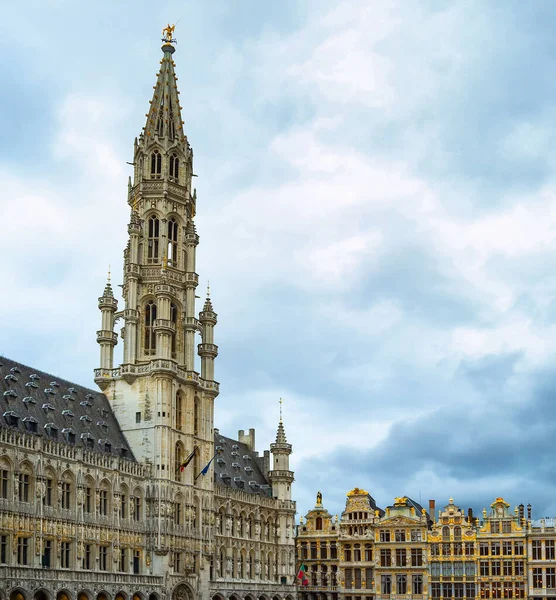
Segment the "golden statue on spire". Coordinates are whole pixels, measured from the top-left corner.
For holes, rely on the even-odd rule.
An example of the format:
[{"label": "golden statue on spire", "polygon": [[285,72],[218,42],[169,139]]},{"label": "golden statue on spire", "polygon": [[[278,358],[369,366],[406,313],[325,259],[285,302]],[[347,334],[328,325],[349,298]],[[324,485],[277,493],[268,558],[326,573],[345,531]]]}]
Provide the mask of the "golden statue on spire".
[{"label": "golden statue on spire", "polygon": [[173,36],[175,28],[175,24],[173,25],[168,24],[167,27],[164,28],[162,32],[163,36],[163,41],[167,42],[168,43],[172,43],[173,39]]}]

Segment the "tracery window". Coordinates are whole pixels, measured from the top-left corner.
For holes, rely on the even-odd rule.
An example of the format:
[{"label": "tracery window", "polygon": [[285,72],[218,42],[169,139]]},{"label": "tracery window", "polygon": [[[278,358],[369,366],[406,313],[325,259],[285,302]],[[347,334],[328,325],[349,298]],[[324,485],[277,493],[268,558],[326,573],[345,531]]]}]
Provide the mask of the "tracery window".
[{"label": "tracery window", "polygon": [[178,392],[176,396],[176,421],[175,425],[177,430],[183,430],[183,396],[181,392]]},{"label": "tracery window", "polygon": [[179,177],[179,157],[175,154],[170,155],[169,168],[169,175],[172,180],[178,181]]},{"label": "tracery window", "polygon": [[177,351],[176,350],[176,341],[177,317],[178,311],[176,306],[172,303],[170,306],[170,319],[172,323],[173,323],[175,327],[171,337],[171,350],[172,358],[176,358]]},{"label": "tracery window", "polygon": [[176,267],[178,262],[178,224],[175,218],[171,217],[168,222],[167,231],[167,236],[168,242],[167,253],[168,265]]},{"label": "tracery window", "polygon": [[181,442],[177,442],[175,448],[175,459],[174,463],[175,469],[175,481],[181,481],[181,473],[182,471],[181,466],[184,460],[183,448]]},{"label": "tracery window", "polygon": [[194,435],[199,435],[200,423],[200,403],[199,398],[195,395],[194,402]]},{"label": "tracery window", "polygon": [[159,252],[159,244],[160,226],[159,219],[154,215],[150,215],[148,222],[148,249],[147,262],[151,264],[158,262]]},{"label": "tracery window", "polygon": [[157,306],[152,300],[147,303],[145,310],[144,345],[145,354],[151,355],[155,353],[156,349],[156,334],[153,326],[157,316]]},{"label": "tracery window", "polygon": [[151,178],[159,179],[161,177],[162,165],[162,158],[160,153],[158,150],[154,150],[151,156]]}]

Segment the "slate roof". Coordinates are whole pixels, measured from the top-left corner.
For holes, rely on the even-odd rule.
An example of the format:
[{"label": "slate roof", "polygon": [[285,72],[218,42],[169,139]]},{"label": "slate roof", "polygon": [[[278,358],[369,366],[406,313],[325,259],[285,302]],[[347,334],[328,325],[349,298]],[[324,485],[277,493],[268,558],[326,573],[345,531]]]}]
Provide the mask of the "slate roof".
[{"label": "slate roof", "polygon": [[[0,356],[0,427],[10,427],[76,446],[84,446],[93,451],[103,454],[108,453],[134,461],[135,458],[105,395],[101,393],[32,368],[7,358]],[[50,432],[57,428],[55,439]]]},{"label": "slate roof", "polygon": [[216,484],[244,491],[250,493],[271,496],[271,487],[262,467],[262,458],[258,454],[251,451],[247,445],[215,432],[214,440],[216,455],[214,463],[214,475]]}]

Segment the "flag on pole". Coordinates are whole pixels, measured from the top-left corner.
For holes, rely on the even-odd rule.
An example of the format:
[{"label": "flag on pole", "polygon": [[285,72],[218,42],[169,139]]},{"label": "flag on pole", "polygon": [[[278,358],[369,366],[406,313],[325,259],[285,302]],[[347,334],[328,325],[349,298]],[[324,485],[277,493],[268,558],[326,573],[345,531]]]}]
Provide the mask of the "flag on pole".
[{"label": "flag on pole", "polygon": [[207,474],[211,464],[216,456],[217,452],[210,460],[203,469],[199,472],[195,478],[195,480],[201,475],[205,476]]},{"label": "flag on pole", "polygon": [[198,450],[198,446],[195,446],[190,454],[185,460],[178,468],[176,471],[179,469],[180,472],[184,472],[183,471],[189,464],[193,459]]},{"label": "flag on pole", "polygon": [[303,564],[302,563],[297,574],[297,579],[299,579],[301,583],[302,586],[306,586],[309,584],[309,580],[306,573],[307,573],[307,567]]}]

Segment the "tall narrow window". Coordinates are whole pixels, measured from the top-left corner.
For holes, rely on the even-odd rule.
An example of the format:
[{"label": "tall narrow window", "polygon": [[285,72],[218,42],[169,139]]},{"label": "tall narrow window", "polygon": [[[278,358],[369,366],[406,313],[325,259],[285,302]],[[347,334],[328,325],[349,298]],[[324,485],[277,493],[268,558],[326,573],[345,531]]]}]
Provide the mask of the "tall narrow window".
[{"label": "tall narrow window", "polygon": [[9,471],[6,469],[2,469],[0,472],[0,498],[7,499],[8,497],[8,491]]},{"label": "tall narrow window", "polygon": [[154,323],[156,319],[157,307],[155,303],[151,299],[147,304],[145,308],[145,322],[144,345],[145,354],[151,355],[155,353],[156,349],[156,335],[154,329]]},{"label": "tall narrow window", "polygon": [[61,507],[64,509],[69,509],[71,500],[71,484],[68,482],[63,482],[61,492]]},{"label": "tall narrow window", "polygon": [[174,331],[171,338],[171,352],[172,358],[176,358],[177,351],[176,350],[176,345],[177,313],[177,307],[172,303],[170,306],[170,321],[175,325]]},{"label": "tall narrow window", "polygon": [[183,397],[181,393],[182,392],[178,392],[176,396],[176,425],[175,423],[176,429],[181,431],[183,427]]},{"label": "tall narrow window", "polygon": [[199,433],[200,421],[200,403],[199,398],[195,396],[194,401],[194,435],[198,435]]},{"label": "tall narrow window", "polygon": [[176,267],[178,262],[178,225],[175,218],[171,217],[168,222],[167,234],[168,245],[167,249],[167,253],[168,265]]},{"label": "tall narrow window", "polygon": [[161,177],[162,165],[162,158],[160,153],[158,150],[154,150],[151,156],[151,178],[159,179]]},{"label": "tall narrow window", "polygon": [[182,446],[180,442],[178,442],[175,447],[175,481],[181,481],[181,476],[182,468],[181,468],[184,458],[183,453]]},{"label": "tall narrow window", "polygon": [[152,215],[148,221],[148,251],[147,262],[152,264],[158,262],[159,252],[159,243],[160,227],[159,220],[156,216]]},{"label": "tall narrow window", "polygon": [[169,172],[170,178],[176,181],[178,181],[179,177],[179,159],[177,155],[173,153],[170,157],[169,168]]}]

